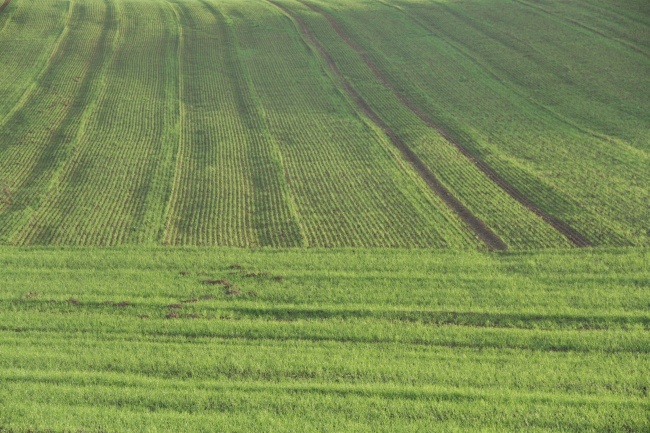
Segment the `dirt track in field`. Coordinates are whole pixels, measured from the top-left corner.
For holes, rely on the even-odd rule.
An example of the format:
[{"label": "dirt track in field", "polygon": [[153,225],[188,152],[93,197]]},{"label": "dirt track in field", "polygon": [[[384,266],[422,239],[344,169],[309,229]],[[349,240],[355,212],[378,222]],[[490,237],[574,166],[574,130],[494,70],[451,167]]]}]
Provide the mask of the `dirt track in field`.
[{"label": "dirt track in field", "polygon": [[0,13],[8,6],[11,1],[12,0],[5,0],[3,4],[1,5],[0,6]]},{"label": "dirt track in field", "polygon": [[329,54],[311,32],[304,21],[290,10],[272,0],[266,0],[281,10],[298,24],[301,32],[324,59],[332,73],[340,80],[345,91],[367,117],[375,123],[388,137],[432,190],[444,201],[447,206],[453,210],[464,223],[468,225],[487,246],[491,250],[507,250],[507,244],[482,221],[477,217],[445,187],[422,161],[395,133],[374,111],[345,78]]},{"label": "dirt track in field", "polygon": [[324,17],[336,32],[362,59],[372,71],[377,79],[387,88],[408,108],[430,127],[434,129],[450,143],[492,181],[509,195],[558,231],[577,247],[591,247],[591,242],[565,222],[547,213],[533,203],[523,194],[503,178],[485,162],[477,158],[474,154],[455,139],[452,135],[437,124],[413,102],[396,91],[384,73],[378,69],[361,48],[349,38],[332,17],[313,5],[301,2],[305,6]]}]

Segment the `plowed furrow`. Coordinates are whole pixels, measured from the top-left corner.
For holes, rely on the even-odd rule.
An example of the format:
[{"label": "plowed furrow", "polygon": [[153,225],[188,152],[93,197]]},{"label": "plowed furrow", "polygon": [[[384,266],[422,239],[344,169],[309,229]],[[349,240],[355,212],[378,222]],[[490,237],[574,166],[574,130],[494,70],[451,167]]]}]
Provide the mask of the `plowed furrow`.
[{"label": "plowed furrow", "polygon": [[336,32],[362,59],[371,70],[377,79],[387,88],[410,110],[431,128],[435,130],[457,149],[493,182],[513,198],[554,228],[563,235],[577,247],[588,247],[592,245],[590,241],[565,222],[554,216],[549,214],[533,203],[524,195],[502,177],[486,163],[478,158],[447,131],[435,122],[414,103],[397,91],[384,73],[373,63],[365,52],[345,33],[334,19],[313,5],[301,2],[307,7],[325,18]]},{"label": "plowed furrow", "polygon": [[477,217],[445,187],[422,161],[373,110],[343,75],[327,51],[313,35],[304,21],[292,11],[272,0],[267,0],[294,20],[299,26],[302,34],[324,59],[331,71],[341,83],[345,91],[354,102],[370,120],[374,122],[400,151],[405,158],[433,191],[442,199],[449,208],[453,210],[464,223],[471,228],[482,241],[487,245],[490,250],[507,250],[507,244],[482,221]]}]

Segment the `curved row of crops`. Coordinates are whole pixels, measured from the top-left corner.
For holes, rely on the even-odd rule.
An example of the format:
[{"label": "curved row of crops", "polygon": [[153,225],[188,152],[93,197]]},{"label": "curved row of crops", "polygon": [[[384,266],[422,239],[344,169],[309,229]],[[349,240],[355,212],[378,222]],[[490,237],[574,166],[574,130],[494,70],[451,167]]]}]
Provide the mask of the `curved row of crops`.
[{"label": "curved row of crops", "polygon": [[[587,239],[577,245],[647,245],[647,125],[644,92],[635,90],[648,62],[643,41],[625,36],[624,22],[642,29],[647,23],[609,4],[536,6],[522,0],[497,13],[478,0],[470,5],[415,1],[221,0],[49,0],[38,3],[13,0],[0,16],[0,239],[1,243],[113,245],[127,243],[251,246],[364,246],[472,248],[483,245],[475,233],[491,232],[505,246],[516,249],[567,247],[572,239],[547,216],[569,225]],[[598,30],[594,9],[613,17],[608,27]],[[617,60],[611,67],[601,64],[603,56]],[[545,28],[560,36],[545,39]],[[503,31],[510,24],[520,37]]]},{"label": "curved row of crops", "polygon": [[[246,9],[237,5],[246,18],[236,20],[242,54],[259,102],[263,109],[270,133],[275,137],[284,163],[289,187],[295,198],[296,206],[309,246],[340,246],[344,245],[367,246],[457,246],[468,241],[457,238],[459,229],[448,226],[463,227],[436,197],[422,189],[421,183],[414,183],[415,173],[404,163],[384,137],[365,123],[331,82],[318,59],[295,33],[295,28],[280,11],[270,6],[267,10],[251,3]],[[263,16],[264,21],[256,22],[255,16]],[[312,77],[321,75],[318,83]]]},{"label": "curved row of crops", "polygon": [[480,171],[434,129],[428,126],[403,104],[390,88],[380,81],[370,67],[364,63],[357,52],[345,40],[345,36],[335,27],[316,9],[306,9],[292,2],[294,10],[301,10],[318,37],[327,46],[337,62],[366,100],[391,128],[432,170],[445,184],[454,195],[462,200],[472,212],[480,218],[501,237],[509,245],[516,248],[529,248],[568,245],[567,240],[541,219],[510,197]]},{"label": "curved row of crops", "polygon": [[58,41],[62,38],[67,18],[68,5],[56,0],[44,0],[38,3],[32,2],[18,5],[18,0],[11,4],[0,15],[0,57],[2,61],[0,65],[0,126],[6,122],[8,114],[21,106],[21,98],[34,91],[38,76],[47,65],[48,60],[56,51]]},{"label": "curved row of crops", "polygon": [[[544,210],[568,222],[594,244],[646,244],[648,239],[644,226],[647,219],[647,154],[641,148],[646,145],[647,119],[642,114],[647,101],[643,92],[636,91],[649,61],[636,51],[615,46],[571,22],[558,22],[517,6],[504,6],[502,11],[479,1],[472,7],[436,3],[422,9],[421,2],[366,2],[366,8],[350,8],[348,2],[310,2],[330,13],[353,41],[360,46],[395,88],[455,135],[513,185]],[[617,130],[607,125],[607,118],[618,125]],[[505,27],[517,29],[516,34],[502,31]],[[547,34],[555,35],[549,43],[543,40]]]},{"label": "curved row of crops", "polygon": [[48,197],[36,213],[18,241],[24,243],[91,244],[108,245],[129,242],[151,242],[157,240],[160,233],[173,172],[172,158],[176,149],[176,109],[177,100],[175,59],[177,36],[171,31],[174,20],[172,11],[159,2],[109,2],[119,15],[100,20],[112,34],[105,39],[106,46],[101,50],[107,63],[96,83],[99,87],[95,101],[85,107],[90,110],[73,142],[74,149]]},{"label": "curved row of crops", "polygon": [[0,236],[9,241],[29,221],[35,208],[39,206],[44,199],[62,166],[71,154],[73,143],[79,124],[90,98],[93,81],[98,78],[97,69],[102,60],[103,43],[107,34],[104,5],[100,3],[87,4],[71,2],[66,26],[43,72],[36,78],[37,82],[32,91],[27,90],[25,105],[10,115],[2,127],[0,155],[4,167],[0,173],[0,182],[9,192],[7,199],[0,208]]},{"label": "curved row of crops", "polygon": [[301,234],[283,184],[282,164],[274,154],[274,144],[266,129],[238,59],[233,32],[222,13],[214,4],[206,2],[179,2],[173,4],[178,10],[179,24],[182,31],[181,66],[182,105],[181,146],[168,222],[166,243],[253,246],[301,246]]}]

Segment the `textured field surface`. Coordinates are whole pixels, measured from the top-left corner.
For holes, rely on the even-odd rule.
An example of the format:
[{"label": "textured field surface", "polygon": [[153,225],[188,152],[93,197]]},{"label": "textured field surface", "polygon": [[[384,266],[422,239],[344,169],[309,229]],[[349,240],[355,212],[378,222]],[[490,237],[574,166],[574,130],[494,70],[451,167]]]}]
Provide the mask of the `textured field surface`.
[{"label": "textured field surface", "polygon": [[649,246],[650,120],[650,12],[644,1],[553,1],[468,0],[457,2],[420,0],[10,0],[0,12],[0,243],[16,245],[185,245],[303,247],[394,247],[504,250],[604,246]]},{"label": "textured field surface", "polygon": [[24,249],[0,249],[0,381],[0,430],[7,432],[74,431],[409,431],[645,431],[650,425],[648,395],[650,372],[650,281],[648,250],[617,249],[523,253],[459,253],[395,250],[300,250],[246,251],[231,249]]}]

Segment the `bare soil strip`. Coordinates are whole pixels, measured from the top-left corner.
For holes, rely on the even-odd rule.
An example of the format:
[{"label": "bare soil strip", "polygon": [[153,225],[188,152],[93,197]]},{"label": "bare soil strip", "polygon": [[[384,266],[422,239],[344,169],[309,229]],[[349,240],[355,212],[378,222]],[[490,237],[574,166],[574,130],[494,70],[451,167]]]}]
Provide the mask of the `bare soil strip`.
[{"label": "bare soil strip", "polygon": [[302,33],[317,50],[324,59],[330,69],[340,81],[349,96],[370,120],[378,126],[401,152],[427,184],[459,217],[464,223],[468,225],[487,246],[491,250],[507,250],[507,244],[481,220],[470,212],[437,178],[434,174],[422,161],[371,108],[368,104],[351,85],[338,68],[329,54],[309,30],[305,22],[293,12],[272,0],[266,0],[281,10],[298,24]]},{"label": "bare soil strip", "polygon": [[509,195],[558,231],[577,247],[588,247],[592,245],[590,241],[565,222],[554,216],[547,213],[532,202],[512,185],[504,179],[486,163],[479,159],[448,132],[437,124],[412,101],[396,91],[384,73],[378,69],[363,50],[345,34],[337,23],[331,17],[315,6],[301,2],[307,7],[325,18],[340,37],[360,56],[376,77],[386,88],[390,89],[397,98],[426,124],[440,134],[492,181]]},{"label": "bare soil strip", "polygon": [[0,12],[1,12],[8,6],[11,1],[12,0],[5,0],[3,4],[1,5],[0,6]]}]

